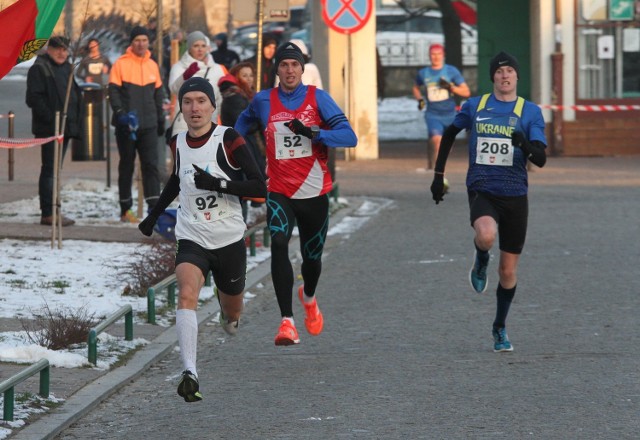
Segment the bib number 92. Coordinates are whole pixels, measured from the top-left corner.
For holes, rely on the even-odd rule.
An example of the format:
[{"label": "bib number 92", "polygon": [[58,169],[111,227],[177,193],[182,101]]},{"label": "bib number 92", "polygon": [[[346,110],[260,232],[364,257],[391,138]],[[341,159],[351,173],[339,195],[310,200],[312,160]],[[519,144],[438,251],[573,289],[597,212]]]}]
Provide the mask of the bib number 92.
[{"label": "bib number 92", "polygon": [[197,209],[201,211],[206,210],[211,210],[218,207],[217,198],[214,194],[208,194],[210,195],[196,197],[194,201]]}]

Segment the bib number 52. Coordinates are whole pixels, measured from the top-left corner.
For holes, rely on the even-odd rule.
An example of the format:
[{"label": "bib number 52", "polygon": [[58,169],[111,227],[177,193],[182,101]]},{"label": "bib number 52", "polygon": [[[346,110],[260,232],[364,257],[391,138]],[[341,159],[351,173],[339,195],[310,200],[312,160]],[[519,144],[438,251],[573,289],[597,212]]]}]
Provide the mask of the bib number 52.
[{"label": "bib number 52", "polygon": [[301,136],[299,135],[293,135],[291,136],[285,136],[283,140],[283,146],[286,148],[291,148],[302,147]]}]

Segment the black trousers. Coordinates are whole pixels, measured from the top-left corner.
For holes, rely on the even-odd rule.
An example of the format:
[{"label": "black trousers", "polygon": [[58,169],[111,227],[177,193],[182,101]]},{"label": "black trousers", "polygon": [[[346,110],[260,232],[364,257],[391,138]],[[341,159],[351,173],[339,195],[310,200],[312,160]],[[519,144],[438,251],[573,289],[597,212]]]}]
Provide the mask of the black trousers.
[{"label": "black trousers", "polygon": [[160,192],[160,185],[158,163],[158,137],[156,128],[137,131],[135,140],[133,140],[127,127],[116,126],[116,139],[120,158],[118,166],[118,177],[119,201],[122,216],[133,206],[132,193],[132,182],[135,168],[136,152],[140,158],[144,197],[149,209],[153,208],[157,202]]}]

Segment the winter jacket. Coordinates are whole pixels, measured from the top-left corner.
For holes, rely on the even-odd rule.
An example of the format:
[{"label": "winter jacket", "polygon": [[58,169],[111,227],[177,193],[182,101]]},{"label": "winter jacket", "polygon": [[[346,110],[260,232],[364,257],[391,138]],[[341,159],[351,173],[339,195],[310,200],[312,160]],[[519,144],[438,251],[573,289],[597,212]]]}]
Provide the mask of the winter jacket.
[{"label": "winter jacket", "polygon": [[122,112],[126,113],[135,110],[139,121],[139,129],[156,129],[164,126],[165,118],[163,108],[164,95],[161,77],[157,63],[151,57],[151,52],[147,51],[144,57],[139,57],[133,53],[130,46],[123,55],[117,59],[112,68],[110,73],[108,90],[110,102],[113,112],[112,125],[116,127],[118,117]]},{"label": "winter jacket", "polygon": [[[38,56],[29,70],[27,76],[26,105],[32,109],[32,133],[37,137],[48,137],[56,134],[55,119],[55,112],[60,110],[60,117],[63,117],[62,112],[64,108],[67,87],[72,67],[70,63],[66,62],[61,65],[56,64],[46,53]],[[67,110],[64,134],[68,137],[80,138],[81,133],[81,91],[74,78],[73,80]]]},{"label": "winter jacket", "polygon": [[[223,76],[228,73],[224,66],[214,62],[209,53],[204,61],[197,61],[186,51],[182,56],[179,61],[174,64],[171,69],[169,79],[169,87],[172,93],[177,95],[181,86],[184,82],[183,74],[192,63],[198,62],[199,70],[192,77],[206,77],[213,87],[216,103],[216,108],[212,116],[212,121],[218,123],[220,105],[222,100],[218,84],[219,79]],[[172,136],[182,131],[187,131],[187,125],[181,113],[178,113],[173,126]],[[179,103],[176,103],[176,111],[179,111]]]}]

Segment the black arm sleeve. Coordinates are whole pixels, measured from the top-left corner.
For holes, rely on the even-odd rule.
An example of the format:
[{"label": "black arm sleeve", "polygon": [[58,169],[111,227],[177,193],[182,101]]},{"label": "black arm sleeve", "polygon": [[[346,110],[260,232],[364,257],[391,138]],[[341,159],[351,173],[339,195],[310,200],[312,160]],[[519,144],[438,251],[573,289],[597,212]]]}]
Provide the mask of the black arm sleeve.
[{"label": "black arm sleeve", "polygon": [[266,197],[266,187],[265,180],[251,152],[247,146],[244,139],[233,129],[227,129],[224,136],[224,147],[230,155],[236,166],[241,168],[246,177],[246,180],[232,180],[227,182],[227,189],[219,191],[242,197],[262,198]]},{"label": "black arm sleeve", "polygon": [[462,129],[455,126],[451,123],[445,130],[442,137],[438,154],[434,170],[435,172],[444,173],[445,169],[446,162],[449,154],[453,146],[455,139],[457,135]]},{"label": "black arm sleeve", "polygon": [[528,154],[528,159],[535,165],[541,168],[546,164],[546,157],[545,146],[542,142],[538,141],[534,141],[527,144]]},{"label": "black arm sleeve", "polygon": [[179,194],[180,190],[180,181],[178,176],[174,173],[172,173],[168,180],[159,197],[158,201],[156,205],[152,210],[150,214],[156,217],[160,216]]}]

